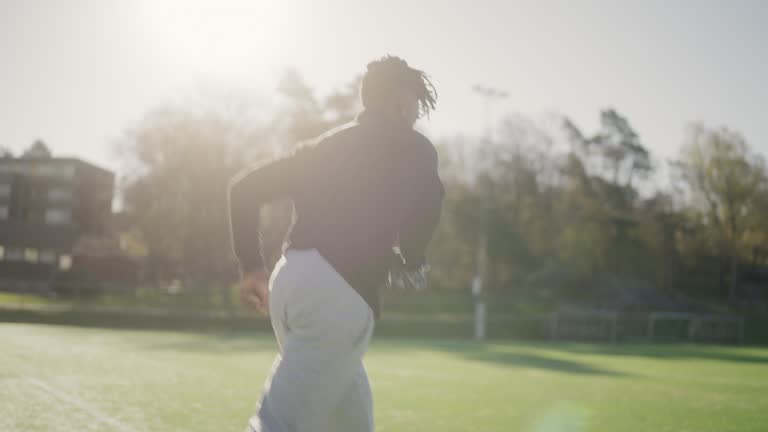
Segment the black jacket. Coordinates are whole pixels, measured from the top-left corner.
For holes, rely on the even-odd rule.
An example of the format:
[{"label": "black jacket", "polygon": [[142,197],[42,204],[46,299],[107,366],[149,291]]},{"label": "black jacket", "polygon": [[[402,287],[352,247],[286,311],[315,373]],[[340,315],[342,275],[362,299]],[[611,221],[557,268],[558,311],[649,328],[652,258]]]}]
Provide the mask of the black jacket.
[{"label": "black jacket", "polygon": [[320,139],[314,144],[301,147],[291,155],[240,173],[231,182],[229,192],[229,207],[233,247],[242,271],[264,268],[259,231],[259,214],[261,205],[274,199],[291,198],[294,204],[294,223],[286,238],[284,248],[316,248],[326,259],[360,294],[379,317],[378,287],[386,280],[388,268],[392,262],[393,247],[398,245],[407,266],[416,267],[425,263],[425,250],[438,221],[444,190],[437,173],[437,155],[434,147],[428,139],[411,128],[391,123],[364,112],[355,123]]}]

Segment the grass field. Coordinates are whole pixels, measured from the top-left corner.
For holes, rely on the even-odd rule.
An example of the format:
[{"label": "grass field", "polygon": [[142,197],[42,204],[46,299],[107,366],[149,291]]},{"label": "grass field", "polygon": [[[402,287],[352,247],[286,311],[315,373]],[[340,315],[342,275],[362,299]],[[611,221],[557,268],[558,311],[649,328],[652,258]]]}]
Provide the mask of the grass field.
[{"label": "grass field", "polygon": [[[466,341],[406,341],[376,338],[366,359],[374,390],[377,431],[506,431],[768,431],[768,349],[706,346],[673,346],[501,343],[480,344]],[[251,414],[277,347],[268,334],[124,330],[24,324],[0,324],[0,432],[31,431],[241,431]]]}]

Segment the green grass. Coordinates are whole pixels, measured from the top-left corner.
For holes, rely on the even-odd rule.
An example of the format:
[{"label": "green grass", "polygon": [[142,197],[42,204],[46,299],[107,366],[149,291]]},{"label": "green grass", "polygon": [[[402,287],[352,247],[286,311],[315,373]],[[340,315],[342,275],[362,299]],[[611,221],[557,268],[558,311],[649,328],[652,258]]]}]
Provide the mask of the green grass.
[{"label": "green grass", "polygon": [[[450,341],[375,339],[366,361],[373,385],[377,431],[389,432],[428,431],[529,431],[533,432],[584,431],[768,431],[768,349],[707,346],[673,346],[501,343],[480,344],[466,341]],[[0,431],[241,431],[253,409],[276,349],[271,335],[240,332],[196,332],[128,330],[23,324],[0,324]]]},{"label": "green grass", "polygon": [[34,295],[25,295],[16,293],[4,292],[0,292],[0,305],[12,306],[35,305],[41,305],[54,304],[56,302],[45,297]]}]

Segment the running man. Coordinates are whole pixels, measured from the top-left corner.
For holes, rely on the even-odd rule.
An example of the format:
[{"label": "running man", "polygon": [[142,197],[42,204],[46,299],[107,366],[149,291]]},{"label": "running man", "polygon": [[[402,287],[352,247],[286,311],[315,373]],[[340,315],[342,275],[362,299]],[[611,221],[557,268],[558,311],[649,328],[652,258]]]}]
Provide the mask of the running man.
[{"label": "running man", "polygon": [[[399,247],[401,259],[407,271],[424,275],[425,251],[439,217],[444,190],[437,172],[437,153],[429,140],[413,129],[415,121],[435,108],[436,91],[424,72],[413,68],[398,57],[388,56],[369,64],[360,89],[364,110],[352,124],[326,135],[313,145],[302,147],[291,155],[237,175],[230,184],[229,203],[232,243],[241,268],[241,300],[269,314],[280,349],[255,415],[250,419],[248,432],[370,432],[374,430],[372,396],[363,361],[379,311],[378,288],[386,281],[393,262],[393,247]],[[283,254],[270,273],[262,256],[259,229],[260,206],[281,197],[293,199],[293,224],[283,246]]]}]

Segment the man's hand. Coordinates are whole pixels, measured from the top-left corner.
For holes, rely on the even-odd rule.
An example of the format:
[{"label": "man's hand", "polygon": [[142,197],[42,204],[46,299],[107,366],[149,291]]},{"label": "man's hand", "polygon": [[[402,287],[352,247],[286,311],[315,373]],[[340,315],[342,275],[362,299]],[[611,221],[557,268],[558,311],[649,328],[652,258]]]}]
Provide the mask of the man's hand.
[{"label": "man's hand", "polygon": [[248,272],[243,274],[240,283],[240,296],[241,302],[255,309],[264,315],[268,315],[269,303],[269,286],[268,288],[270,274],[265,270],[257,270]]}]

